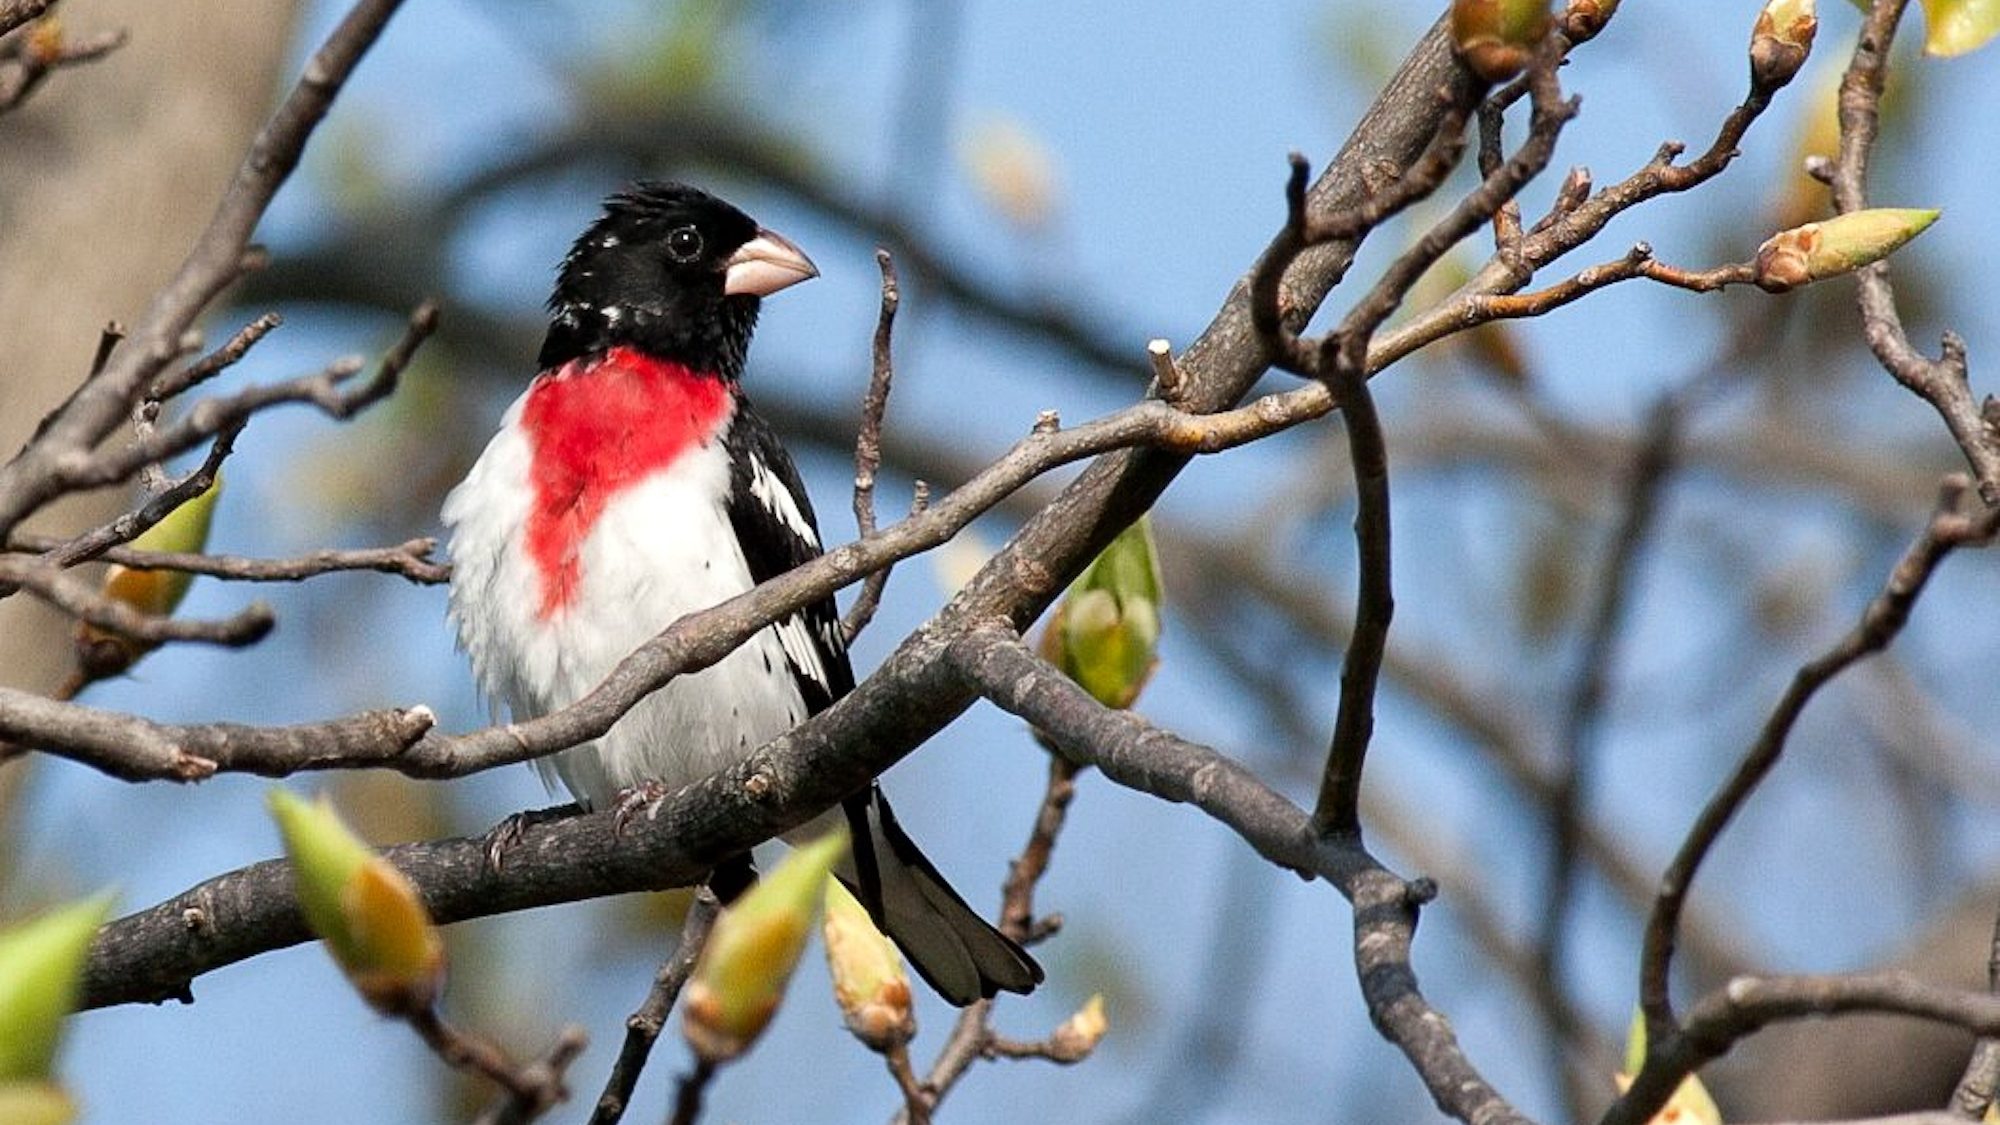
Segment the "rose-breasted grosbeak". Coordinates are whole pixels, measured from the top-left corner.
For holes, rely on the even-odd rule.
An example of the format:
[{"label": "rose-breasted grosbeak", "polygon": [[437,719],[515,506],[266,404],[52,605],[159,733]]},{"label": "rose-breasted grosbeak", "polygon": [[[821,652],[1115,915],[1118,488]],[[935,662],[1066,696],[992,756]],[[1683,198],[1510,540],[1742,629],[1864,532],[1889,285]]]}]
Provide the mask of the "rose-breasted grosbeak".
[{"label": "rose-breasted grosbeak", "polygon": [[[621,659],[682,615],[712,606],[821,554],[813,510],[790,456],[744,395],[739,382],[761,298],[818,274],[799,249],[718,198],[676,183],[641,183],[607,200],[603,216],[583,233],[561,265],[537,376],[443,509],[454,567],[449,610],[484,693],[523,720],[566,706],[594,688]],[[637,705],[603,737],[535,763],[586,807],[605,807],[634,786],[678,788],[737,761],[851,690],[855,680],[830,597],[761,630],[715,666],[676,679]],[[1043,978],[1037,963],[968,907],[898,827],[878,788],[847,801],[854,855],[841,874],[926,980],[949,1001],[962,1005],[1000,990],[1027,992]],[[799,833],[808,838],[834,824],[831,813]]]}]

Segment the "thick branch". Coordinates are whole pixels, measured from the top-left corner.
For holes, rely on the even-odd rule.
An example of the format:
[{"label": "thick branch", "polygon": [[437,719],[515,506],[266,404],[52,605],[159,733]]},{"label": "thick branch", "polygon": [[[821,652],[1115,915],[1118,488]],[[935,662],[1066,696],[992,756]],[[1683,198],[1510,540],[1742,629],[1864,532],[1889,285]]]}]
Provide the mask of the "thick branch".
[{"label": "thick branch", "polygon": [[1428,883],[1409,884],[1385,869],[1352,838],[1321,838],[1307,814],[1229,757],[1155,727],[1129,712],[1111,711],[1031,652],[1011,631],[997,626],[972,631],[952,646],[948,659],[984,696],[1043,731],[1076,763],[1098,767],[1110,780],[1170,801],[1191,803],[1230,827],[1269,861],[1331,882],[1354,906],[1354,951],[1363,994],[1378,1029],[1409,1058],[1441,1110],[1461,1121],[1527,1124],[1477,1072],[1461,1051],[1447,1020],[1422,997],[1409,959],[1418,906],[1436,891]]}]

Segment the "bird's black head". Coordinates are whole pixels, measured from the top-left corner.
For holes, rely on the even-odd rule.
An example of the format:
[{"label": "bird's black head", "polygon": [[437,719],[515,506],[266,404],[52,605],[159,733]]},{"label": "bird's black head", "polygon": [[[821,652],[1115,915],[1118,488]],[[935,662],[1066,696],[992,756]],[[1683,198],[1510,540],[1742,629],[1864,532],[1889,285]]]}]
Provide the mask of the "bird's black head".
[{"label": "bird's black head", "polygon": [[810,261],[790,242],[762,228],[737,208],[700,190],[676,182],[641,182],[605,200],[604,215],[580,236],[564,260],[549,305],[552,320],[538,361],[543,370],[621,344],[733,380],[740,374],[761,298],[818,273]]}]

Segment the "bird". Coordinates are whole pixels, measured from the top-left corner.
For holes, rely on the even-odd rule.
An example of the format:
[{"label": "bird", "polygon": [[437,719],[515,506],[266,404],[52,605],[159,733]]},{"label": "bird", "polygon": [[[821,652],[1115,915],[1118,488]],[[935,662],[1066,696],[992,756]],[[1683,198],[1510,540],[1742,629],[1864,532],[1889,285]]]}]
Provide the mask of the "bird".
[{"label": "bird", "polygon": [[[823,553],[812,504],[790,454],[742,389],[745,359],[763,299],[819,274],[800,248],[713,194],[675,181],[639,181],[609,196],[558,267],[537,373],[442,509],[453,569],[448,614],[485,697],[518,721],[545,715],[585,696],[628,654],[684,615],[716,605]],[[603,736],[534,762],[551,788],[559,784],[585,809],[615,807],[635,793],[672,791],[731,765],[853,690],[854,675],[833,598],[828,597],[771,623],[707,669],[679,676],[632,708]],[[853,831],[851,852],[836,870],[927,983],[955,1006],[1007,992],[1028,993],[1044,978],[1037,961],[973,910],[901,829],[878,783],[788,837],[806,840],[845,821]],[[727,898],[753,879],[747,855],[719,868],[710,883]]]}]

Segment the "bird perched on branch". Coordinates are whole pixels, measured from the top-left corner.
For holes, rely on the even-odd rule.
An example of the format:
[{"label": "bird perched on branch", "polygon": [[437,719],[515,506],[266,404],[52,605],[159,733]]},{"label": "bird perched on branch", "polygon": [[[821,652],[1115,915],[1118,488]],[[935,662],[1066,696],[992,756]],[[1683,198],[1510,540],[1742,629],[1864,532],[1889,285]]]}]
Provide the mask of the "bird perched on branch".
[{"label": "bird perched on branch", "polygon": [[[743,392],[740,380],[761,299],[818,274],[800,249],[721,200],[685,185],[648,181],[613,196],[561,264],[537,375],[443,509],[454,567],[449,610],[483,691],[522,721],[561,708],[588,693],[627,655],[683,615],[721,603],[822,553],[813,510],[791,458]],[[678,677],[631,709],[605,736],[535,763],[587,808],[606,808],[637,786],[671,791],[735,763],[852,690],[854,679],[833,601],[830,597],[772,623],[708,669]],[[1043,978],[1037,963],[968,907],[898,826],[877,786],[844,804],[855,847],[841,874],[929,984],[960,1006],[1001,990],[1028,992]],[[796,834],[808,838],[834,824],[831,813]]]}]

